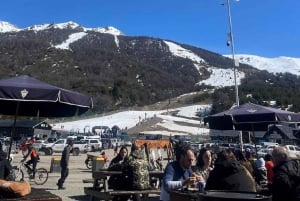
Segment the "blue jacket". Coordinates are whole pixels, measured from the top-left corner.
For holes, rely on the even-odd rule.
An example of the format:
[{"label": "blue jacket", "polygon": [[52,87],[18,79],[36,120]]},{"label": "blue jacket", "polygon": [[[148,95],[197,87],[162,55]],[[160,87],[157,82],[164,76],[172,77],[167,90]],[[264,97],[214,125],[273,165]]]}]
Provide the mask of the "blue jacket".
[{"label": "blue jacket", "polygon": [[186,180],[187,178],[191,177],[193,172],[191,168],[185,169],[185,170],[181,168],[179,163],[178,161],[175,161],[168,163],[165,169],[163,177],[163,182],[161,191],[160,200],[164,201],[168,201],[169,199],[169,195],[168,191],[174,189],[178,189],[182,187],[182,180]]}]

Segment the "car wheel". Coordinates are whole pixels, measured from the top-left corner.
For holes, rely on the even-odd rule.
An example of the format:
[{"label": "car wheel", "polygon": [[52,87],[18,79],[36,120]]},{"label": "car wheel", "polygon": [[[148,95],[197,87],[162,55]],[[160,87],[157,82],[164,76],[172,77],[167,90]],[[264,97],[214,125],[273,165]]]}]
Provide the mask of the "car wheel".
[{"label": "car wheel", "polygon": [[45,148],[45,155],[52,155],[53,153],[52,149],[51,148],[47,148],[46,150]]}]

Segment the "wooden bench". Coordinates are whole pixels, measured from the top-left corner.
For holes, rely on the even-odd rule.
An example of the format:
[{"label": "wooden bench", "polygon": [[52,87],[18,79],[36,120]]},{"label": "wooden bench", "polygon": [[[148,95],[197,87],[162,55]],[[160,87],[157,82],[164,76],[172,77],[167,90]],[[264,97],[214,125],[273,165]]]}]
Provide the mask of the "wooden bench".
[{"label": "wooden bench", "polygon": [[94,179],[83,179],[82,182],[85,183],[94,183]]},{"label": "wooden bench", "polygon": [[160,190],[159,189],[149,190],[117,190],[105,191],[107,192],[100,191],[92,187],[84,187],[84,190],[85,194],[90,195],[90,199],[91,201],[95,198],[97,198],[101,200],[112,200],[115,196],[128,195],[138,195],[136,196],[142,195],[143,197],[143,201],[146,200],[150,196],[148,195],[154,194],[158,195],[160,194]]},{"label": "wooden bench", "polygon": [[[92,172],[93,182],[93,187],[85,187],[84,190],[85,194],[90,196],[90,201],[94,200],[94,198],[97,198],[101,200],[110,200],[116,196],[127,195],[133,195],[137,197],[141,196],[142,194],[143,198],[147,198],[150,194],[160,194],[160,189],[142,190],[117,190],[109,189],[108,182],[109,177],[112,176],[117,176],[122,174],[122,172],[120,171],[113,171],[101,170],[99,171],[94,171]],[[148,176],[156,178],[160,181],[163,175],[163,171],[150,171]]]}]

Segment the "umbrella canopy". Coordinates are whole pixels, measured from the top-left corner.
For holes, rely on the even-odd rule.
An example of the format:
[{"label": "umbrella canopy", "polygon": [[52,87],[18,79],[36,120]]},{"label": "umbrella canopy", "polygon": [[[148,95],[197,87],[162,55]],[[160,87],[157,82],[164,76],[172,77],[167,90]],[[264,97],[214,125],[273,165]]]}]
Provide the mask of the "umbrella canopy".
[{"label": "umbrella canopy", "polygon": [[81,114],[92,108],[93,104],[91,97],[72,91],[68,90],[42,82],[29,76],[24,75],[22,76],[5,79],[0,80],[0,114],[7,115],[16,115],[16,108],[19,108],[17,112],[17,116],[28,116],[51,117],[67,117]]},{"label": "umbrella canopy", "polygon": [[300,122],[300,114],[264,106],[259,105],[251,103],[245,103],[245,104],[238,106],[223,112],[208,116],[204,118],[204,124],[208,123],[210,129],[223,130],[230,130],[251,131],[268,131],[268,124],[284,123],[282,122],[295,123]]},{"label": "umbrella canopy", "polygon": [[25,75],[21,76],[0,80],[0,114],[7,115],[14,115],[14,123],[12,127],[11,138],[8,156],[9,157],[11,150],[13,137],[15,137],[16,123],[17,116],[26,116],[49,117],[68,117],[81,114],[92,108],[93,104],[91,97],[72,91],[60,88],[40,81]]}]

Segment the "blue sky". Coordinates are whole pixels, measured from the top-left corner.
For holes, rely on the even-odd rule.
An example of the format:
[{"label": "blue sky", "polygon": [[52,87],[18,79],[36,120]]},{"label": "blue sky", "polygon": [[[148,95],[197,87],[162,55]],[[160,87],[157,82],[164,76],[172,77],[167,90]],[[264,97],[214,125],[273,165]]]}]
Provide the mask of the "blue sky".
[{"label": "blue sky", "polygon": [[[85,27],[99,27],[112,26],[118,29],[128,36],[149,36],[157,38],[166,39],[195,46],[221,54],[231,54],[231,48],[226,46],[227,34],[229,31],[229,26],[226,6],[220,5],[227,0],[127,0],[41,0],[9,0],[1,2],[0,20],[9,22],[16,25],[20,28],[24,28],[33,25],[47,23],[60,23],[69,21],[73,21],[78,23]],[[237,2],[234,0],[230,0],[235,50],[235,54],[252,54],[260,56],[269,57],[287,56],[300,58],[300,0],[241,0]]]}]

